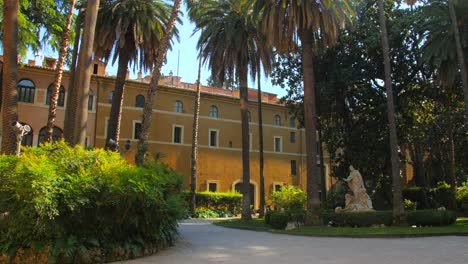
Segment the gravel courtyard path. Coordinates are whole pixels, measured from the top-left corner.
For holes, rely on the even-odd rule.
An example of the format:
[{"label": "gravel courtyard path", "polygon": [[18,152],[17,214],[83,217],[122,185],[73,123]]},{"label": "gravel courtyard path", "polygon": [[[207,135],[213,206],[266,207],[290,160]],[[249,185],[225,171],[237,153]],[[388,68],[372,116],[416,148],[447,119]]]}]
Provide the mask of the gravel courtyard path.
[{"label": "gravel courtyard path", "polygon": [[164,264],[183,264],[187,263],[200,264],[213,263],[286,264],[346,264],[350,263],[365,264],[468,264],[468,237],[449,236],[445,237],[373,239],[302,237],[232,229],[212,225],[212,221],[204,220],[188,220],[181,223],[180,230],[182,237],[175,246],[162,251],[153,256],[130,261],[119,262],[129,264],[147,264],[151,263]]}]

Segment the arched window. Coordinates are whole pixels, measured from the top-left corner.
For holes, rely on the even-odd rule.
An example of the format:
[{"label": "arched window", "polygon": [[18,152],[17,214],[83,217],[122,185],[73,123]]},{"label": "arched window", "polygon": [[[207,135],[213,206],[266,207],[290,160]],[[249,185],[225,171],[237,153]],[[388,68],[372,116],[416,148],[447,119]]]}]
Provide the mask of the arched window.
[{"label": "arched window", "polygon": [[[60,86],[59,91],[59,95],[57,101],[57,106],[63,107],[64,106],[65,96],[65,90],[63,86]],[[53,87],[53,83],[48,87],[47,91],[46,100],[46,105],[49,105],[50,103],[51,96]]]},{"label": "arched window", "polygon": [[[62,139],[63,137],[63,130],[55,126],[53,127],[52,138],[52,142],[58,141]],[[39,133],[38,142],[38,146],[43,143],[45,142],[46,131],[46,127],[44,127],[40,129]]]},{"label": "arched window", "polygon": [[209,116],[213,118],[218,118],[218,108],[216,106],[212,105],[211,107],[210,105],[209,112]]},{"label": "arched window", "polygon": [[295,128],[296,127],[295,122],[295,121],[294,117],[290,117],[290,121],[289,119],[290,123],[290,127],[292,128]]},{"label": "arched window", "polygon": [[88,111],[92,111],[93,109],[93,102],[94,104],[93,100],[94,100],[93,92],[90,88],[88,94]]},{"label": "arched window", "polygon": [[249,111],[247,112],[248,116],[248,122],[251,122],[251,112]]},{"label": "arched window", "polygon": [[274,120],[274,125],[277,126],[281,126],[281,117],[279,115],[275,115]]},{"label": "arched window", "polygon": [[109,103],[112,104],[113,97],[114,95],[114,91],[111,91],[109,94]]},{"label": "arched window", "polygon": [[[31,129],[32,130],[25,135],[24,134],[21,140],[21,145],[24,146],[32,146],[33,138],[33,130],[31,126],[30,125]],[[20,122],[23,126],[28,124],[21,122]]]},{"label": "arched window", "polygon": [[183,112],[183,105],[181,101],[177,100],[176,102],[175,100],[174,107],[174,112],[181,113]]},{"label": "arched window", "polygon": [[19,102],[23,102],[34,103],[35,86],[33,82],[32,81],[27,79],[23,79],[18,82],[18,100]]},{"label": "arched window", "polygon": [[135,103],[135,107],[143,108],[145,103],[145,97],[142,95],[137,95],[135,99],[136,100]]}]

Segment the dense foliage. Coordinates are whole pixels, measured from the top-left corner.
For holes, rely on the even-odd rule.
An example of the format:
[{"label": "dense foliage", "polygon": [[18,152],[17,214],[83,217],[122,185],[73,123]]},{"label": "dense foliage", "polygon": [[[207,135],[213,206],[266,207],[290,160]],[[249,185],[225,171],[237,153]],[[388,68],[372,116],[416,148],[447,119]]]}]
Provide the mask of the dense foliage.
[{"label": "dense foliage", "polygon": [[91,262],[101,262],[135,257],[151,253],[173,242],[177,234],[177,219],[182,218],[183,202],[180,193],[182,178],[162,164],[147,164],[141,167],[136,167],[127,163],[118,154],[100,149],[86,150],[80,147],[71,148],[62,142],[54,144],[47,144],[39,148],[25,148],[21,157],[0,155],[0,211],[4,216],[0,223],[0,252],[14,255],[19,248],[31,248],[37,251],[50,250],[50,261],[63,263],[72,262],[84,263],[93,255]]},{"label": "dense foliage", "polygon": [[[240,213],[242,204],[242,195],[238,193],[234,192],[196,192],[196,213],[195,217],[202,218],[208,218],[225,217],[234,216]],[[184,192],[184,197],[187,203],[191,202],[190,201],[190,196],[189,192]]]},{"label": "dense foliage", "polygon": [[269,214],[269,224],[273,229],[277,229],[282,230],[286,228],[288,223],[288,216],[286,213],[279,211],[274,211]]},{"label": "dense foliage", "polygon": [[299,209],[305,207],[307,197],[304,191],[294,186],[288,185],[283,185],[280,190],[272,193],[268,198],[272,203],[276,210],[282,209],[286,210],[293,209]]}]

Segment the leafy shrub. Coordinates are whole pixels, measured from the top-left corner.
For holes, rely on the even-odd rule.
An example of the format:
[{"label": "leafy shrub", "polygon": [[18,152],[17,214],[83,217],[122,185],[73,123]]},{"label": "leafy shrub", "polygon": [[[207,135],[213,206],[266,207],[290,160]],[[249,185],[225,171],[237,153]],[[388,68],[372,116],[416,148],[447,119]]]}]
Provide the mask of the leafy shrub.
[{"label": "leafy shrub", "polygon": [[424,210],[410,211],[406,212],[406,220],[409,225],[424,226],[441,226],[450,225],[455,223],[457,216],[455,212],[446,210],[438,210]]},{"label": "leafy shrub", "polygon": [[468,211],[468,182],[464,182],[462,186],[457,189],[456,198],[458,208],[464,211]]},{"label": "leafy shrub", "polygon": [[271,214],[275,211],[267,211],[264,216],[264,218],[265,224],[266,224],[270,225],[271,223],[270,218],[271,220]]},{"label": "leafy shrub", "polygon": [[306,219],[306,210],[302,208],[293,208],[291,209],[285,210],[285,213],[288,217],[288,222],[293,222],[297,224],[304,224]]},{"label": "leafy shrub", "polygon": [[[196,203],[197,209],[202,210],[210,210],[220,215],[215,217],[224,217],[223,215],[231,216],[235,216],[241,212],[242,200],[242,195],[236,192],[196,192]],[[190,192],[184,192],[184,197],[187,203],[190,203]]]},{"label": "leafy shrub", "polygon": [[204,208],[196,208],[195,211],[195,217],[198,218],[206,219],[207,218],[215,218],[230,217],[235,216],[228,211],[223,211],[217,210],[215,211],[210,209]]},{"label": "leafy shrub", "polygon": [[346,189],[343,183],[339,182],[336,184],[327,192],[326,199],[324,207],[327,209],[335,209],[336,207],[340,207],[344,208],[345,206],[345,199]]},{"label": "leafy shrub", "polygon": [[407,210],[416,210],[417,208],[417,202],[414,202],[408,199],[404,199],[403,204],[404,202],[404,209]]},{"label": "leafy shrub", "polygon": [[436,203],[435,207],[438,207],[443,206],[447,208],[449,208],[451,203],[455,198],[453,193],[452,193],[450,185],[443,181],[437,183],[437,187],[431,189],[431,195]]},{"label": "leafy shrub", "polygon": [[272,211],[270,215],[270,224],[273,229],[277,229],[281,230],[285,229],[288,223],[288,216],[286,213],[279,211]]},{"label": "leafy shrub", "polygon": [[412,187],[407,187],[402,189],[402,191],[403,199],[406,200],[406,199],[412,201],[416,203],[420,206],[424,206],[424,191],[422,187],[414,186]]},{"label": "leafy shrub", "polygon": [[180,195],[183,178],[162,164],[149,164],[139,167],[128,164],[118,153],[108,152],[101,149],[85,150],[80,147],[69,148],[64,142],[52,144],[46,144],[39,148],[26,148],[20,158],[13,156],[0,156],[0,213],[8,212],[1,221],[0,238],[0,251],[13,256],[19,248],[31,248],[37,251],[50,250],[50,262],[102,262],[130,258],[152,253],[160,248],[173,242],[177,234],[177,221],[182,215],[183,201]]},{"label": "leafy shrub", "polygon": [[286,186],[282,186],[281,190],[273,192],[268,198],[272,201],[273,205],[277,210],[283,208],[286,210],[291,209],[304,208],[306,203],[307,197],[304,191],[296,187],[292,186],[284,185]]},{"label": "leafy shrub", "polygon": [[324,224],[331,224],[334,226],[343,227],[347,226],[354,227],[369,227],[373,225],[379,225],[383,224],[389,227],[392,223],[392,211],[370,211],[366,212],[324,212],[323,217]]}]

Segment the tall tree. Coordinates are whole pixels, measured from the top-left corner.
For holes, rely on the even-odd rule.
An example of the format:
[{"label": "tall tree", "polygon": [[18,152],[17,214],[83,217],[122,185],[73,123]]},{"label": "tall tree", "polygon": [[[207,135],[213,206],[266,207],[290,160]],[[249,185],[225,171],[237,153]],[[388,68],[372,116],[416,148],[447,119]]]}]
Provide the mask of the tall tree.
[{"label": "tall tree", "polygon": [[46,129],[45,142],[52,142],[52,134],[55,121],[56,117],[57,107],[57,102],[59,95],[59,91],[61,84],[63,73],[65,58],[67,55],[67,51],[69,43],[70,35],[70,29],[72,21],[75,3],[75,0],[71,0],[65,28],[64,27],[62,38],[62,42],[59,53],[59,56],[56,68],[57,73],[55,78],[50,96],[48,119]]},{"label": "tall tree", "polygon": [[158,89],[158,84],[161,74],[161,69],[166,57],[167,50],[168,50],[175,26],[177,20],[179,15],[181,0],[175,0],[172,9],[171,16],[166,26],[166,30],[160,41],[160,44],[157,51],[156,60],[150,83],[144,108],[143,113],[142,126],[139,139],[136,156],[135,158],[136,164],[141,165],[143,162],[148,148],[147,146],[147,142],[152,121],[153,106],[155,99],[156,93]]},{"label": "tall tree", "polygon": [[307,163],[307,217],[306,222],[309,224],[317,224],[321,223],[319,210],[320,206],[319,193],[319,174],[317,168],[317,138],[315,81],[314,78],[313,55],[314,43],[319,40],[323,42],[325,46],[331,45],[336,41],[337,33],[337,26],[344,23],[347,18],[347,15],[353,13],[346,0],[338,1],[325,0],[321,1],[311,1],[307,0],[297,1],[269,0],[258,0],[256,6],[257,12],[262,12],[263,30],[269,41],[276,49],[280,53],[288,53],[295,50],[297,44],[295,41],[301,42],[302,48],[302,61],[304,100],[304,115]]},{"label": "tall tree", "polygon": [[[448,0],[449,13],[455,40],[457,57],[460,70],[464,94],[465,114],[465,124],[468,124],[468,79],[467,74],[468,76],[468,70],[466,66],[465,60],[462,47],[462,42],[460,37],[460,33],[458,29],[457,17],[456,14],[453,0]],[[465,20],[467,15],[465,12]],[[452,188],[456,188],[453,185]],[[467,5],[465,0],[465,5]]]},{"label": "tall tree", "polygon": [[242,190],[243,194],[242,213],[242,219],[247,220],[251,219],[250,203],[252,198],[249,191],[250,187],[249,133],[248,116],[248,76],[250,67],[250,73],[254,78],[258,70],[259,60],[258,54],[262,53],[261,49],[257,19],[253,14],[253,2],[244,0],[226,0],[220,1],[208,0],[203,2],[203,8],[199,9],[196,15],[198,30],[204,29],[197,44],[205,63],[208,63],[212,73],[220,82],[224,82],[225,73],[230,77],[235,76],[240,88],[240,102],[242,145]]},{"label": "tall tree", "polygon": [[379,21],[381,29],[381,38],[383,54],[384,73],[385,79],[384,79],[387,97],[387,112],[390,134],[390,146],[392,170],[393,204],[393,222],[397,225],[401,225],[405,222],[404,215],[404,209],[402,199],[402,192],[400,172],[400,162],[398,154],[398,140],[396,128],[396,121],[393,95],[389,49],[387,27],[385,17],[385,13],[383,0],[377,0],[378,5]]},{"label": "tall tree", "polygon": [[[105,61],[109,61],[112,55],[112,64],[118,60],[118,66],[107,131],[106,142],[106,147],[116,151],[119,141],[121,117],[125,85],[129,62],[143,70],[151,70],[156,61],[156,57],[160,40],[164,34],[165,26],[169,19],[171,6],[160,0],[140,1],[142,0],[119,0],[102,5],[99,11],[96,29],[96,38],[94,49],[97,58],[104,58]],[[109,144],[111,140],[115,141],[116,144]]]},{"label": "tall tree", "polygon": [[258,86],[257,99],[258,115],[258,119],[259,141],[259,166],[260,188],[260,207],[259,218],[264,217],[265,211],[265,194],[264,171],[264,155],[263,132],[263,128],[262,105],[262,95],[261,84],[260,71],[258,71],[258,80],[257,78]]},{"label": "tall tree", "polygon": [[19,4],[18,0],[12,0],[10,1],[5,1],[3,8],[3,45],[4,57],[2,81],[2,100],[1,105],[2,109],[2,140],[1,153],[6,154],[15,154],[18,146],[17,145],[16,134],[11,125],[11,123],[18,120],[17,91],[18,65],[18,53],[17,49],[18,43],[18,12]]},{"label": "tall tree", "polygon": [[95,28],[100,1],[98,0],[88,0],[85,15],[83,33],[77,65],[73,88],[76,92],[75,103],[66,108],[68,109],[70,118],[66,124],[65,122],[64,132],[69,134],[70,139],[69,144],[74,145],[80,144],[80,145],[84,146],[86,141],[86,135],[88,112],[88,99],[89,87],[91,76],[93,48],[95,32]]}]

